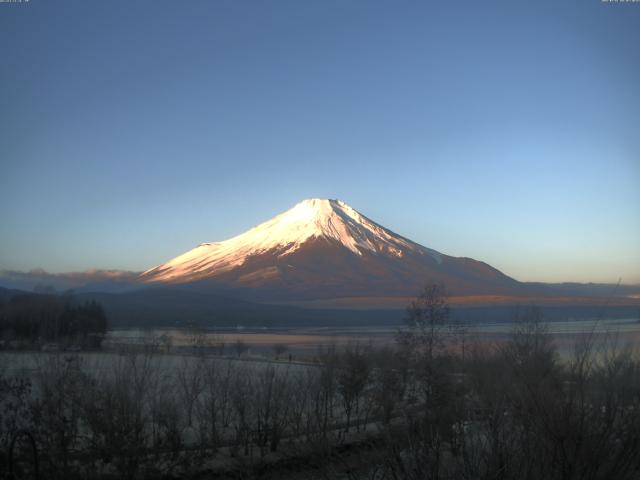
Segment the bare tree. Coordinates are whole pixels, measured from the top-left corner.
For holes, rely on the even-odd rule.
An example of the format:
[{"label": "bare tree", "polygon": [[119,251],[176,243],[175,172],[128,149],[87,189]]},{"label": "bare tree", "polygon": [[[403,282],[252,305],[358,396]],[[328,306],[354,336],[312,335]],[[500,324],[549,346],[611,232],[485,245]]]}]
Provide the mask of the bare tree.
[{"label": "bare tree", "polygon": [[320,438],[325,443],[328,439],[329,431],[334,419],[334,405],[337,388],[337,357],[334,345],[332,347],[325,352],[321,352],[321,363],[314,384],[314,416],[315,424],[314,433],[319,434]]},{"label": "bare tree", "polygon": [[369,351],[356,343],[348,345],[341,356],[341,364],[338,371],[337,380],[337,389],[341,397],[346,419],[345,433],[349,431],[351,423],[352,415],[355,410],[356,420],[356,428],[360,429],[358,419],[361,397],[369,380],[371,369]]},{"label": "bare tree", "polygon": [[256,388],[254,392],[255,412],[255,434],[256,442],[260,448],[261,457],[265,455],[267,445],[271,451],[276,451],[288,421],[288,412],[290,405],[287,371],[279,372],[271,365],[269,365],[257,374]]},{"label": "bare tree", "polygon": [[375,361],[375,368],[373,371],[373,389],[372,393],[374,404],[382,418],[383,425],[389,424],[398,405],[402,400],[404,396],[404,392],[403,377],[405,376],[402,363],[398,359],[398,354],[387,347],[376,354]]},{"label": "bare tree", "polygon": [[177,370],[176,378],[180,391],[183,404],[185,406],[187,426],[191,427],[193,423],[193,411],[204,388],[204,360],[201,358],[181,357],[181,365]]},{"label": "bare tree", "polygon": [[[33,428],[29,414],[29,403],[31,399],[33,386],[31,379],[23,376],[10,374],[0,371],[0,451],[5,452],[9,450],[9,446],[14,436],[18,431]],[[0,469],[4,470],[7,465],[4,465],[4,457],[0,454]]]},{"label": "bare tree", "polygon": [[254,409],[255,407],[252,396],[254,390],[253,379],[246,368],[238,370],[231,386],[231,399],[234,411],[233,426],[235,430],[235,438],[234,443],[236,447],[242,446],[244,450],[244,455],[249,455],[250,451],[251,434],[253,430]]},{"label": "bare tree", "polygon": [[82,369],[82,359],[77,355],[64,355],[52,354],[45,357],[37,357],[37,386],[38,393],[32,401],[31,408],[38,438],[52,454],[47,457],[47,475],[52,478],[69,475],[71,458],[72,454],[81,447],[79,442],[83,392],[87,383],[87,378]]},{"label": "bare tree", "polygon": [[89,448],[92,453],[106,463],[112,463],[122,478],[133,479],[141,466],[141,459],[146,451],[149,441],[151,419],[146,404],[147,396],[156,394],[152,389],[154,373],[148,354],[143,356],[131,354],[114,362],[112,371],[95,382],[93,387],[85,393],[84,414],[89,430]]},{"label": "bare tree", "polygon": [[280,356],[287,352],[288,348],[288,346],[282,343],[277,343],[273,345],[273,350],[275,355],[275,359],[278,360]]},{"label": "bare tree", "polygon": [[291,428],[294,437],[309,436],[311,427],[310,425],[311,397],[316,377],[311,370],[306,370],[302,372],[297,372],[292,375],[290,381],[291,385],[290,394],[290,408]]},{"label": "bare tree", "polygon": [[399,329],[398,342],[411,356],[431,360],[444,349],[447,330],[449,323],[450,308],[448,302],[448,298],[444,284],[431,284],[426,286],[418,297],[408,306],[403,328]]},{"label": "bare tree", "polygon": [[231,393],[230,388],[234,370],[231,361],[223,362],[211,360],[204,366],[203,377],[204,387],[198,407],[198,415],[202,445],[209,448],[215,452],[221,443],[224,432],[229,425],[232,409],[230,397]]},{"label": "bare tree", "polygon": [[234,344],[234,352],[235,350],[237,356],[240,357],[244,355],[248,352],[249,348],[249,347],[243,340],[239,339],[238,338]]}]

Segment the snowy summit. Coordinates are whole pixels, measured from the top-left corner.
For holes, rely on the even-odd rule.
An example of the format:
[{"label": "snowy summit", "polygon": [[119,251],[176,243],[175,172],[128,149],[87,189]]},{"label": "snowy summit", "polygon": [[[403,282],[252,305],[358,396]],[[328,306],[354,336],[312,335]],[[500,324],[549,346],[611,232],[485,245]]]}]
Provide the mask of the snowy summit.
[{"label": "snowy summit", "polygon": [[389,254],[400,257],[408,251],[427,253],[439,260],[438,252],[425,248],[386,229],[366,217],[341,200],[312,198],[302,201],[287,211],[257,226],[242,234],[222,242],[204,243],[164,264],[146,271],[142,275],[146,281],[171,281],[183,279],[188,281],[207,276],[212,273],[221,273],[243,264],[248,257],[272,251],[280,258],[293,253],[309,240],[322,238],[334,241],[357,255],[362,255],[363,251]]}]

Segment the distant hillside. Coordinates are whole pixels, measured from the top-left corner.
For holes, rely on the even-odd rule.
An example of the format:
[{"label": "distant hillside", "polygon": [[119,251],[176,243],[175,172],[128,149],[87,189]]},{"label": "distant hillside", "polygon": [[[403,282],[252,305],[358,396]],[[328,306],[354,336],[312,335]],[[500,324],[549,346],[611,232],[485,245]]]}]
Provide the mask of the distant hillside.
[{"label": "distant hillside", "polygon": [[403,312],[396,310],[384,310],[362,311],[323,309],[307,309],[290,306],[260,304],[219,295],[184,289],[164,287],[143,289],[133,292],[115,294],[105,293],[81,293],[76,296],[80,299],[95,300],[103,305],[112,326],[172,326],[181,327],[195,323],[204,326],[217,326],[234,327],[238,325],[260,327],[359,324],[375,324],[399,321]]},{"label": "distant hillside", "polygon": [[[78,294],[78,299],[94,299],[102,304],[113,326],[172,326],[181,327],[193,324],[210,327],[234,327],[238,325],[249,327],[363,326],[400,323],[404,317],[405,304],[388,308],[368,309],[324,308],[307,308],[285,305],[261,304],[208,293],[169,287],[162,287],[117,294],[100,293]],[[572,318],[634,318],[640,314],[640,304],[610,305],[597,301],[576,305],[568,304],[540,305],[547,320],[564,320]],[[523,299],[509,303],[476,305],[452,305],[452,317],[458,320],[476,322],[480,321],[493,322],[509,321],[515,318],[519,308],[533,304]]]},{"label": "distant hillside", "polygon": [[[203,327],[218,327],[233,328],[239,326],[255,328],[274,327],[294,328],[299,327],[397,325],[404,319],[406,305],[411,299],[375,308],[347,308],[339,306],[312,307],[274,304],[264,304],[238,299],[225,295],[174,287],[158,287],[120,293],[94,292],[73,294],[73,302],[80,304],[93,299],[103,306],[111,328],[142,327],[184,327],[196,324]],[[640,301],[623,304],[608,303],[601,298],[585,299],[582,304],[566,303],[547,304],[526,299],[501,299],[492,303],[459,303],[456,298],[452,298],[452,317],[457,320],[475,322],[500,322],[514,320],[519,308],[535,304],[540,306],[547,320],[564,320],[574,318],[640,318]],[[0,288],[0,303],[6,302],[11,297],[17,295],[43,295],[14,289]]]}]

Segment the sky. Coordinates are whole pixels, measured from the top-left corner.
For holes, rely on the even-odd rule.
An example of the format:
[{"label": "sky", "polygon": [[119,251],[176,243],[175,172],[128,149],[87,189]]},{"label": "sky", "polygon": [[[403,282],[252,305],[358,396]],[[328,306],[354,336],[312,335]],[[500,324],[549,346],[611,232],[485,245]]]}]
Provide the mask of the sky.
[{"label": "sky", "polygon": [[640,283],[640,3],[581,1],[373,1],[343,0],[299,1],[34,0],[0,4],[0,269],[61,272],[100,268],[145,270],[206,241],[220,241],[238,234],[310,197],[339,198],[387,228],[442,253],[481,259],[519,280]]}]

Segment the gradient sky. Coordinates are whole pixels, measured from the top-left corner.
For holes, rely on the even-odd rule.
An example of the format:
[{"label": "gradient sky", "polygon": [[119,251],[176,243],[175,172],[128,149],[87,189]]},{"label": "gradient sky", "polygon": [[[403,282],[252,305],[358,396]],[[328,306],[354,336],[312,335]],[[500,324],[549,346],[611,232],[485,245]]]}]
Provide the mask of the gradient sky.
[{"label": "gradient sky", "polygon": [[0,269],[42,269],[57,272],[97,268],[146,269],[206,241],[224,240],[249,228],[309,197],[340,198],[387,228],[444,253],[483,260],[520,280],[640,282],[640,3],[604,3],[599,0],[561,1],[317,1],[102,1],[32,0],[17,4],[0,3]]}]

